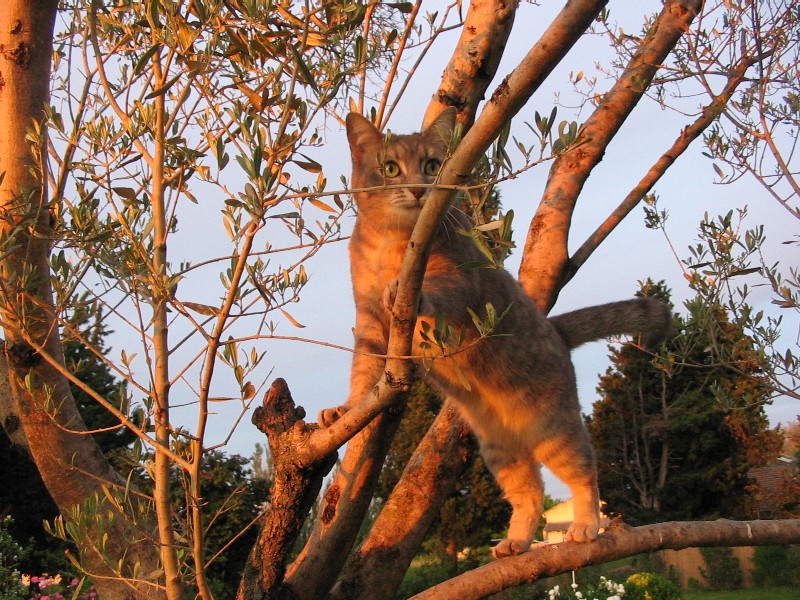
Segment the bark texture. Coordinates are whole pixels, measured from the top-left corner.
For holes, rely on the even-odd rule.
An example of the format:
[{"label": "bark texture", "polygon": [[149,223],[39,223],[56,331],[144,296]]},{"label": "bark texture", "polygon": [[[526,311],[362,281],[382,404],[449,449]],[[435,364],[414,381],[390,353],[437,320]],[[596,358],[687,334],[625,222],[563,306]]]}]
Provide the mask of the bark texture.
[{"label": "bark texture", "polygon": [[392,493],[363,543],[350,557],[330,596],[330,600],[378,600],[394,598],[403,577],[444,501],[452,489],[468,460],[465,439],[469,432],[453,403],[446,403],[407,465],[400,482]]},{"label": "bark texture", "polygon": [[290,598],[303,597],[283,583],[287,562],[297,536],[320,491],[323,479],[330,471],[336,460],[336,453],[310,460],[301,450],[310,430],[303,420],[304,410],[295,406],[287,385],[283,379],[276,379],[265,396],[262,405],[254,411],[252,421],[267,437],[275,469],[275,479],[272,487],[270,508],[262,519],[259,537],[251,552],[237,595],[237,600],[260,600],[268,598]]}]

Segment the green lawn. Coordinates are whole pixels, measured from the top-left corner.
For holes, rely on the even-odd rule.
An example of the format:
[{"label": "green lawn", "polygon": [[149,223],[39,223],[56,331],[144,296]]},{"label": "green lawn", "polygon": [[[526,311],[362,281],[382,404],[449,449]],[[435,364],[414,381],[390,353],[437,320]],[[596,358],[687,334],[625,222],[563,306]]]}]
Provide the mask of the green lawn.
[{"label": "green lawn", "polygon": [[684,600],[800,600],[800,589],[788,587],[781,587],[777,588],[762,588],[746,589],[731,591],[684,591]]}]

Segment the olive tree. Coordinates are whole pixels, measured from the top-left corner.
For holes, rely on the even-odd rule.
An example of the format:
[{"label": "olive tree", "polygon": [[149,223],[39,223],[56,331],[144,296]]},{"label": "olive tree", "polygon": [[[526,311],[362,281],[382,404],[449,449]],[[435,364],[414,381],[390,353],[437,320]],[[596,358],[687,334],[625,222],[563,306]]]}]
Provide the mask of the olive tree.
[{"label": "olive tree", "polygon": [[[739,36],[737,16],[758,10],[759,4],[703,3],[699,0],[669,0],[644,17],[640,36],[615,33],[604,0],[577,0],[567,3],[509,73],[497,72],[519,8],[516,2],[481,1],[440,5],[324,0],[300,4],[254,0],[164,0],[33,2],[10,0],[0,8],[0,115],[9,126],[0,129],[0,200],[2,204],[0,316],[5,335],[4,428],[29,450],[63,516],[53,528],[81,548],[74,564],[92,577],[104,598],[211,596],[205,572],[217,549],[206,547],[205,532],[221,516],[207,513],[203,499],[203,457],[239,433],[242,419],[266,383],[265,349],[300,324],[291,313],[319,253],[348,236],[342,218],[350,212],[347,185],[333,185],[312,152],[349,110],[364,112],[383,128],[425,59],[448,30],[461,32],[438,88],[420,113],[429,124],[444,107],[456,106],[461,136],[413,233],[399,281],[385,374],[366,401],[325,431],[306,421],[283,379],[274,379],[251,419],[268,437],[275,479],[237,598],[391,598],[462,465],[465,428],[453,406],[445,404],[362,543],[354,548],[388,446],[402,414],[402,396],[414,379],[411,339],[420,284],[433,233],[457,190],[480,195],[504,179],[549,167],[549,177],[523,246],[520,283],[543,311],[549,311],[563,287],[632,208],[639,205],[681,152],[719,120],[720,110],[767,57],[762,52],[721,67],[731,80],[676,137],[676,141],[574,254],[567,252],[571,218],[585,182],[624,123],[648,93],[660,96],[671,78],[698,79],[683,63],[686,45],[700,54],[714,26]],[[77,299],[137,339],[115,356],[98,355],[125,383],[126,396],[114,403],[89,388],[83,390],[138,437],[132,452],[144,461],[148,482],[135,487],[106,463],[80,419],[67,383],[80,384],[65,367],[57,335]],[[588,118],[581,124],[537,114],[526,139],[510,130],[511,121],[584,34],[605,30],[618,57],[611,87],[586,97]],[[494,591],[536,578],[541,569],[522,556],[487,566],[503,577],[470,574],[436,597],[465,597],[463,589]],[[569,547],[548,573],[637,551],[654,539],[648,532],[617,532],[590,546],[590,556]],[[662,544],[738,544],[745,538],[732,525],[712,524],[698,537],[661,535]],[[292,549],[342,445],[348,447],[331,478],[305,547],[295,556]],[[798,522],[757,527],[748,544],[800,540]],[[237,413],[224,440],[212,443],[207,433],[222,405]],[[177,511],[169,485],[176,470],[185,482],[186,510]],[[219,216],[212,230],[184,238],[186,229],[207,221],[210,208]],[[773,28],[791,27],[779,18]]]}]

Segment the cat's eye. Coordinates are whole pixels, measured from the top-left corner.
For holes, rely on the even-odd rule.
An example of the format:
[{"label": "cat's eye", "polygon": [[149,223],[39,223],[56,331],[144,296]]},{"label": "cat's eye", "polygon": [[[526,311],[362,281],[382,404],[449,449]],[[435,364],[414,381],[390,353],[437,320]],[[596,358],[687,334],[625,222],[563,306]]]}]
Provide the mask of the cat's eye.
[{"label": "cat's eye", "polygon": [[437,175],[441,166],[441,161],[435,158],[430,158],[425,161],[423,165],[423,171],[425,175],[429,176],[433,176]]},{"label": "cat's eye", "polygon": [[390,178],[394,178],[400,175],[400,168],[398,164],[393,161],[386,161],[383,165],[383,172],[386,177]]}]

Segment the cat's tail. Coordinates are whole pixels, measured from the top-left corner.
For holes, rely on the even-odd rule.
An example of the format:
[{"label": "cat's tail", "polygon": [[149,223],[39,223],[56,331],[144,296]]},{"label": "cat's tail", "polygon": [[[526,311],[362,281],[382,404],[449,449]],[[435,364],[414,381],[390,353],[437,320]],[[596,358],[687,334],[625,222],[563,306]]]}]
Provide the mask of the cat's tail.
[{"label": "cat's tail", "polygon": [[551,324],[555,327],[570,349],[575,348],[587,342],[609,337],[626,334],[632,335],[639,334],[643,335],[642,344],[651,349],[668,336],[671,327],[672,317],[669,305],[655,298],[646,296],[635,299],[588,307],[548,318]]}]

